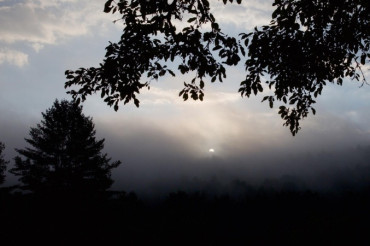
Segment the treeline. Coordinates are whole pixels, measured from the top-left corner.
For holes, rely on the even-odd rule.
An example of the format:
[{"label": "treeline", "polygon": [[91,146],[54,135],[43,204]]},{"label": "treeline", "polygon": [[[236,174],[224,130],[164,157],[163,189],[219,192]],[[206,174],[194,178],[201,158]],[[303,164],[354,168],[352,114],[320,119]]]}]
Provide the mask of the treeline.
[{"label": "treeline", "polygon": [[1,221],[0,242],[4,245],[21,245],[27,243],[58,245],[146,245],[150,244],[171,245],[363,245],[368,241],[370,192],[348,193],[330,196],[308,191],[304,192],[266,192],[262,191],[251,194],[247,193],[242,197],[236,199],[227,195],[211,196],[200,192],[188,193],[181,191],[169,194],[163,201],[156,203],[143,202],[134,193],[111,192],[104,198],[86,198],[44,197],[33,194],[7,193],[1,197],[0,214]]}]

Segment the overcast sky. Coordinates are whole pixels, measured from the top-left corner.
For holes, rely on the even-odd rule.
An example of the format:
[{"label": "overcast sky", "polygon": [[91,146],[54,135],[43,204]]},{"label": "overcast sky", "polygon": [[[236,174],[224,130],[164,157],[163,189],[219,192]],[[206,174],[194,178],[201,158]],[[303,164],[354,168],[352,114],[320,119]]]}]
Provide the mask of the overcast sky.
[{"label": "overcast sky", "polygon": [[[317,113],[302,122],[302,130],[293,138],[288,128],[284,127],[276,108],[272,110],[264,103],[260,103],[263,95],[252,98],[241,98],[237,91],[245,73],[242,66],[229,68],[225,83],[207,83],[204,102],[184,101],[177,96],[183,85],[192,76],[165,77],[151,84],[151,89],[140,94],[141,105],[139,109],[131,105],[121,106],[119,113],[108,107],[98,96],[91,97],[83,104],[85,115],[92,116],[95,122],[98,137],[106,139],[105,151],[114,159],[119,159],[123,163],[114,173],[115,189],[133,190],[147,194],[162,190],[171,190],[187,187],[198,189],[210,186],[217,190],[236,189],[228,184],[233,180],[241,180],[247,183],[260,184],[277,180],[291,179],[310,187],[330,188],[340,182],[355,184],[368,180],[365,171],[370,155],[370,87],[348,80],[341,86],[330,85],[324,88],[323,94],[317,101]],[[96,66],[102,61],[108,41],[118,41],[122,27],[111,22],[118,17],[103,13],[104,1],[100,0],[0,0],[0,140],[6,144],[6,158],[10,160],[16,155],[14,148],[25,147],[24,137],[28,136],[29,129],[41,120],[41,113],[51,106],[55,99],[70,99],[64,88],[64,70]],[[222,28],[231,34],[250,31],[253,27],[269,23],[272,10],[272,0],[244,0],[242,5],[233,4],[225,6],[219,1],[212,1],[211,6]],[[14,178],[8,177],[8,183],[14,182]]]}]

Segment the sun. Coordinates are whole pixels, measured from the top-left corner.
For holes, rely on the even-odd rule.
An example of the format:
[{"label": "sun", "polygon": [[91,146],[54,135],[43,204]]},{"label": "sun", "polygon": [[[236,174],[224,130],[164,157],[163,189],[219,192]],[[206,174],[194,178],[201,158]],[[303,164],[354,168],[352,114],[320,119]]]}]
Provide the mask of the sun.
[{"label": "sun", "polygon": [[209,150],[210,153],[214,153],[216,151],[212,148],[210,149]]}]

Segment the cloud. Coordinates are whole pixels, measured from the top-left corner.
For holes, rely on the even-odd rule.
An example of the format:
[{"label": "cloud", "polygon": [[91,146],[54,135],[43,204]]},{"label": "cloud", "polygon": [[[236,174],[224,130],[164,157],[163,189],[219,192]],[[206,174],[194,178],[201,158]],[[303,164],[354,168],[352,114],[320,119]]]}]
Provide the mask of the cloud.
[{"label": "cloud", "polygon": [[6,49],[0,49],[0,65],[4,63],[6,63],[20,67],[22,67],[28,64],[28,55],[19,51]]},{"label": "cloud", "polygon": [[[37,51],[41,49],[44,45],[57,44],[69,38],[83,35],[96,34],[102,34],[108,27],[108,25],[114,26],[111,21],[118,17],[103,13],[103,2],[99,0],[52,0],[48,1],[44,0],[28,0],[10,1],[2,1],[0,8],[0,41],[5,43],[26,42]],[[211,5],[217,19],[222,23],[233,23],[241,27],[246,27],[251,28],[266,22],[269,18],[267,13],[271,10],[271,1],[266,0],[264,1],[243,1],[242,5],[234,4],[227,4],[226,6],[218,1],[213,1]]]},{"label": "cloud", "polygon": [[96,34],[103,34],[108,24],[112,24],[112,16],[104,14],[102,10],[103,6],[102,2],[97,0],[93,1],[82,0],[78,1],[72,0],[55,0],[51,1],[37,0],[31,1],[17,1],[13,3],[0,5],[0,41],[9,44],[17,42],[24,42],[30,45],[37,51],[45,45],[58,44],[69,38],[84,35],[88,35],[94,32]]},{"label": "cloud", "polygon": [[[179,97],[179,90],[173,89],[165,89],[157,87],[151,87],[151,90],[143,90],[142,94],[143,100],[141,100],[141,105],[173,105],[175,104],[179,106],[187,105],[192,104],[192,105],[201,103],[199,101],[195,101],[191,99],[184,103],[183,97]],[[221,103],[225,103],[236,102],[242,100],[241,96],[235,92],[224,92],[219,91],[207,93],[202,104],[209,105]]]},{"label": "cloud", "polygon": [[245,0],[240,4],[233,3],[224,5],[221,1],[217,1],[213,0],[211,3],[211,8],[217,21],[221,24],[233,24],[239,28],[246,29],[251,29],[257,26],[269,24],[271,18],[271,14],[273,10],[272,3],[274,2],[271,0]]},{"label": "cloud", "polygon": [[[266,25],[270,23],[272,11],[273,11],[273,0],[243,0],[241,4],[237,4],[235,0],[232,4],[228,2],[226,5],[222,1],[216,0],[210,0],[210,6],[211,12],[214,16],[218,24],[220,24],[222,30],[226,33],[234,35],[240,32],[245,32],[250,30],[257,26]],[[186,20],[188,20],[189,16],[184,14],[182,22],[175,21],[176,27],[180,30],[187,26]],[[202,27],[210,30],[210,25],[206,25]]]}]

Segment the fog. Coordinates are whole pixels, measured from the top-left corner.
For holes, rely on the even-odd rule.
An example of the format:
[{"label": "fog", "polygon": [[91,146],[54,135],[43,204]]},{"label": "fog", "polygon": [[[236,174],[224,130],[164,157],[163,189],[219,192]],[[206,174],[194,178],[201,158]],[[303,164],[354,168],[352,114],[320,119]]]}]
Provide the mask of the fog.
[{"label": "fog", "polygon": [[[221,87],[214,90],[209,90],[204,102],[184,102],[177,95],[177,89],[163,89],[155,87],[141,95],[142,104],[139,109],[129,105],[123,106],[117,113],[108,107],[97,97],[83,103],[85,115],[92,117],[95,124],[98,139],[105,138],[105,152],[114,160],[121,160],[122,164],[111,173],[115,181],[111,189],[118,190],[133,191],[144,197],[162,196],[176,190],[199,191],[219,194],[224,193],[235,194],[242,193],[251,186],[256,188],[277,189],[286,188],[303,190],[308,189],[322,191],[361,189],[370,183],[370,140],[369,129],[365,122],[369,115],[363,110],[363,106],[351,106],[336,95],[345,89],[347,97],[354,99],[352,95],[361,90],[366,94],[367,90],[353,86],[329,88],[317,106],[317,116],[311,115],[301,123],[302,128],[298,135],[293,137],[280,118],[277,111],[260,102],[260,98],[244,99],[227,87]],[[5,156],[12,166],[12,160],[16,155],[14,148],[24,148],[30,127],[34,127],[41,119],[41,113],[27,112],[22,113],[2,108],[0,140],[6,145]],[[5,184],[17,184],[15,176],[9,175]],[[208,152],[212,148],[215,152]]]},{"label": "fog", "polygon": [[[159,111],[157,117],[149,117],[139,110],[134,115],[123,112],[108,120],[96,119],[100,137],[106,137],[106,149],[114,159],[120,159],[123,163],[114,173],[115,182],[113,189],[131,190],[146,196],[165,194],[170,191],[183,190],[222,193],[231,193],[245,189],[248,185],[278,189],[288,186],[293,189],[310,189],[322,191],[329,191],[341,189],[358,189],[369,184],[369,171],[370,143],[369,134],[355,123],[325,111],[320,115],[303,121],[302,130],[296,137],[291,136],[289,130],[282,126],[282,122],[276,112],[269,109],[260,109],[260,105],[247,108],[238,107],[240,101],[190,105],[185,103],[180,111],[163,119]],[[238,183],[246,187],[234,187]],[[211,147],[215,152],[208,152]]]}]

